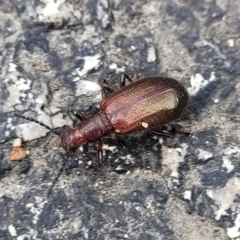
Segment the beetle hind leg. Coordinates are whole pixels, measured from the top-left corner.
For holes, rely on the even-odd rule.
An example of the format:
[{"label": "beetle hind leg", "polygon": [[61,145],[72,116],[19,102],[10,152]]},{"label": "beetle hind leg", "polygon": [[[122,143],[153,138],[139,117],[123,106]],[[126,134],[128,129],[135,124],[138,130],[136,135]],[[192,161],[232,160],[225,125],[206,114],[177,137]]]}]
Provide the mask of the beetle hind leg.
[{"label": "beetle hind leg", "polygon": [[167,132],[154,130],[149,129],[148,132],[158,135],[163,137],[172,138],[174,134],[174,133]]}]

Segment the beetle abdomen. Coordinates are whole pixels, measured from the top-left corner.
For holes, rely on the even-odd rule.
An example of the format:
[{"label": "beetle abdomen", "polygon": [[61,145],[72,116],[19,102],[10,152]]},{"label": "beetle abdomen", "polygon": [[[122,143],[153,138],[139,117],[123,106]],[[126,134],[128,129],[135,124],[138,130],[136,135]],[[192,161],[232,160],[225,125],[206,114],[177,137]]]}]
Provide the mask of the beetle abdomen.
[{"label": "beetle abdomen", "polygon": [[165,78],[157,76],[147,77],[139,80],[133,83],[112,94],[103,100],[101,104],[101,110],[107,117],[113,127],[114,131],[120,134],[146,129],[150,129],[160,125],[165,124],[179,118],[187,105],[188,101],[188,94],[185,88],[176,80],[169,78]]}]

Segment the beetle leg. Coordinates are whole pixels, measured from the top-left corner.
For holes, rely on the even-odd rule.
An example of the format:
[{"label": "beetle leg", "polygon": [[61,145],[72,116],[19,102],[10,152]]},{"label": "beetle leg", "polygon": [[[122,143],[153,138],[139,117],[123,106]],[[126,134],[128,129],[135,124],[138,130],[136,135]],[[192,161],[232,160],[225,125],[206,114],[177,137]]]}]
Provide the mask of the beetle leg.
[{"label": "beetle leg", "polygon": [[71,109],[70,112],[73,116],[77,118],[78,120],[83,121],[87,119],[81,112]]},{"label": "beetle leg", "polygon": [[173,126],[172,133],[173,131],[173,135],[177,134],[189,136],[191,133],[190,132],[182,131],[174,127]]},{"label": "beetle leg", "polygon": [[69,116],[73,123],[73,126],[76,127],[78,125],[79,121],[81,122],[87,118],[80,112],[72,109],[67,112],[70,113]]},{"label": "beetle leg", "polygon": [[87,142],[82,145],[83,149],[83,152],[86,153],[88,152],[88,143]]},{"label": "beetle leg", "polygon": [[107,80],[103,78],[104,79],[102,79],[99,81],[102,88],[102,98],[104,98],[111,93],[113,93],[113,91],[109,86]]},{"label": "beetle leg", "polygon": [[149,129],[148,131],[155,134],[165,137],[172,138],[174,134],[174,133],[165,132],[161,131],[157,131]]},{"label": "beetle leg", "polygon": [[130,83],[134,82],[132,80],[127,74],[123,73],[124,74],[121,74],[119,81],[120,88],[122,88],[126,86],[126,80],[130,81],[128,82]]},{"label": "beetle leg", "polygon": [[169,124],[171,125],[166,125],[167,129],[168,132],[172,134],[172,137],[177,134],[189,136],[190,134],[190,132],[184,131],[183,127],[181,125],[177,124]]},{"label": "beetle leg", "polygon": [[98,158],[97,159],[98,165],[101,165],[103,160],[103,151],[102,146],[102,142],[101,138],[98,142]]},{"label": "beetle leg", "polygon": [[135,158],[139,160],[140,160],[140,168],[143,168],[143,161],[141,156],[133,153],[128,149],[127,148],[125,143],[122,139],[120,135],[116,134],[115,133],[116,137],[116,138],[119,144],[124,150]]}]

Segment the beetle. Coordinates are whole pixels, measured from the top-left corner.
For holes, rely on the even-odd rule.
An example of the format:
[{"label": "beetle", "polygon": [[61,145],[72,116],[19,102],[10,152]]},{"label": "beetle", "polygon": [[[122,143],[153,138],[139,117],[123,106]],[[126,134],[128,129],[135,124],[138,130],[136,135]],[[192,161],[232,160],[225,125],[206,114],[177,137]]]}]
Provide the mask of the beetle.
[{"label": "beetle", "polygon": [[[173,121],[181,117],[188,103],[189,97],[185,88],[181,83],[174,79],[158,76],[150,76],[142,78],[133,83],[131,78],[127,75],[123,74],[120,79],[121,90],[114,92],[110,89],[105,79],[102,79],[102,84],[104,95],[108,92],[111,93],[100,102],[100,111],[88,118],[79,112],[71,112],[74,116],[81,120],[81,124],[74,128],[65,125],[65,126],[55,129],[53,129],[43,123],[31,118],[15,113],[16,116],[35,122],[43,126],[53,132],[61,138],[61,146],[68,154],[73,151],[77,150],[80,146],[87,142],[94,142],[99,141],[98,151],[102,152],[101,141],[102,137],[112,132],[116,132],[116,135],[121,135],[143,130],[150,130]],[[126,80],[130,80],[131,84],[126,86]],[[99,153],[99,158],[101,159],[102,153]]]},{"label": "beetle", "polygon": [[[77,150],[82,145],[87,142],[94,142],[98,141],[98,161],[101,162],[103,158],[102,142],[102,138],[111,132],[115,132],[117,137],[126,134],[144,130],[152,131],[157,127],[173,121],[180,118],[188,104],[189,98],[187,91],[183,85],[175,79],[161,76],[151,76],[143,77],[133,83],[132,79],[127,75],[123,74],[120,79],[120,90],[113,92],[104,78],[101,82],[104,97],[100,104],[100,110],[95,114],[88,118],[79,112],[72,111],[73,115],[82,121],[76,127],[64,126],[59,128],[53,129],[43,123],[28,117],[15,113],[16,116],[35,122],[43,126],[53,132],[61,138],[61,146],[66,152],[68,156],[70,152]],[[130,84],[126,85],[126,81],[130,81]]]}]

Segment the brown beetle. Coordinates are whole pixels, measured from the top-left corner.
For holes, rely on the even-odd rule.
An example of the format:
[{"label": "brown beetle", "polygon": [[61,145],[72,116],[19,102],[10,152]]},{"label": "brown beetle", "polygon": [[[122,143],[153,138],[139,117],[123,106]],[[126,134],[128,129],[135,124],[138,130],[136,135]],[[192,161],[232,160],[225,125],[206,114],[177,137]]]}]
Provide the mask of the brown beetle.
[{"label": "brown beetle", "polygon": [[[187,105],[189,97],[187,92],[183,85],[174,79],[157,76],[151,76],[143,78],[125,87],[126,78],[131,82],[133,81],[128,76],[124,74],[120,82],[121,89],[104,98],[100,104],[100,111],[94,115],[86,119],[81,113],[76,113],[72,112],[82,123],[75,128],[65,126],[56,129],[52,129],[44,124],[31,118],[15,113],[16,116],[39,123],[61,137],[61,147],[68,153],[77,150],[80,146],[86,142],[92,142],[101,141],[101,138],[112,131],[119,135],[144,130],[150,130],[156,127],[170,122],[179,118],[183,112]],[[105,80],[103,80],[103,88],[109,92],[113,92],[106,84]]]},{"label": "brown beetle", "polygon": [[[143,130],[152,130],[156,127],[173,121],[179,118],[182,114],[188,103],[189,96],[183,85],[174,79],[158,76],[150,76],[142,78],[133,83],[130,77],[125,74],[123,74],[120,80],[120,90],[113,93],[107,84],[105,79],[102,80],[103,90],[105,94],[109,92],[110,94],[104,98],[100,104],[100,111],[88,118],[86,118],[80,113],[76,112],[72,112],[78,119],[82,121],[77,127],[73,128],[66,126],[56,129],[52,129],[48,126],[36,120],[15,113],[15,115],[40,124],[61,137],[61,146],[68,154],[77,149],[83,144],[87,142],[99,142],[98,147],[98,159],[101,163],[103,157],[102,148],[102,142],[101,138],[111,132],[115,132],[116,136]],[[126,79],[132,83],[126,86]]]}]

